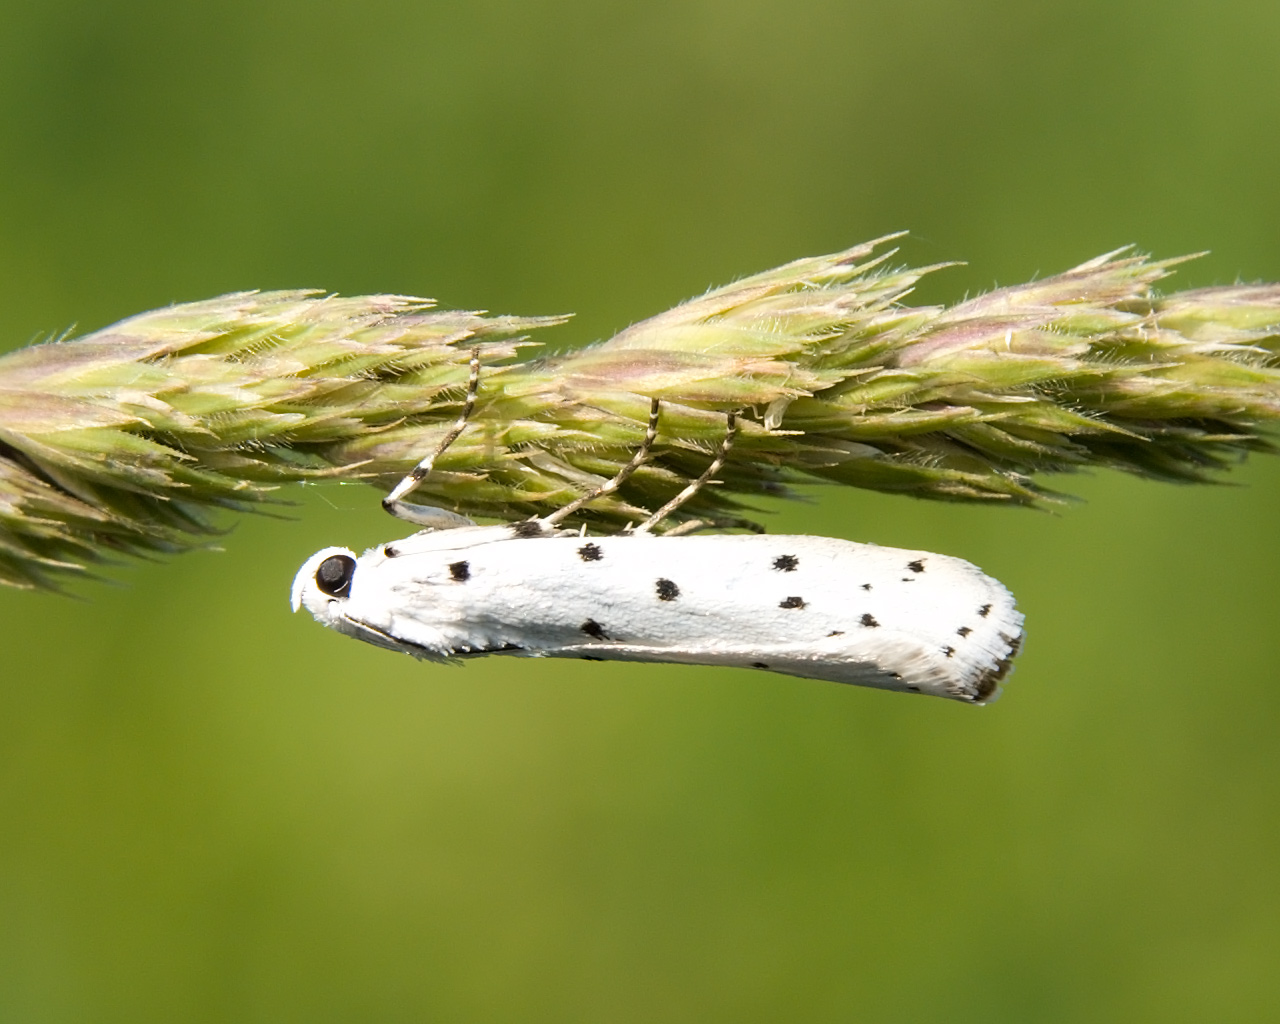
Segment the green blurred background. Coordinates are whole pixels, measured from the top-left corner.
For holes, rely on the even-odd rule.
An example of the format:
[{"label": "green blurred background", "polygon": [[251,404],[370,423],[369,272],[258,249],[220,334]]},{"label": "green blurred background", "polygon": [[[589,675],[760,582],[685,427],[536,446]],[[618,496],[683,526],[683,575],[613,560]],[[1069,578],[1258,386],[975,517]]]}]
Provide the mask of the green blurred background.
[{"label": "green blurred background", "polygon": [[[999,704],[983,709],[738,671],[491,660],[456,670],[420,665],[326,632],[286,607],[293,571],[321,545],[366,545],[400,535],[367,487],[299,488],[294,520],[245,518],[214,552],[118,570],[78,600],[0,592],[0,1022],[1264,1021],[1280,1011],[1280,689],[1277,685],[1280,460],[1257,459],[1221,488],[1179,488],[1105,476],[1057,481],[1088,499],[1056,516],[824,490],[770,518],[770,527],[931,549],[970,558],[1011,586],[1028,614],[1029,642]],[[970,260],[926,283],[921,301],[939,301],[1057,271],[1129,241],[1162,255],[1213,249],[1175,279],[1182,287],[1279,277],[1280,5],[1245,0],[1069,3],[736,0],[202,3],[4,0],[0,10],[0,345],[230,290],[304,286],[435,295],[448,305],[524,314],[579,312],[553,343],[584,344],[733,277],[907,227],[910,261]]]}]

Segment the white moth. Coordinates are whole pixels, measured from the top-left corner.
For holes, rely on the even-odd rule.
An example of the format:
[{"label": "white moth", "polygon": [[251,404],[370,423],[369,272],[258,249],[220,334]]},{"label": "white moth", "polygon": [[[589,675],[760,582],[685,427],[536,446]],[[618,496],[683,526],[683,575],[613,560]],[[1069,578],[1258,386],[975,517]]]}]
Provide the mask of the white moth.
[{"label": "white moth", "polygon": [[717,472],[732,442],[734,423],[707,473],[630,534],[592,538],[555,526],[569,514],[619,485],[641,464],[656,433],[657,402],[643,448],[614,480],[545,518],[495,526],[478,526],[452,513],[400,501],[462,429],[474,398],[478,365],[474,356],[467,406],[450,436],[394,490],[383,505],[428,529],[361,554],[337,546],[313,554],[294,579],[291,602],[331,628],[378,646],[439,662],[493,654],[739,667],[981,703],[993,698],[1020,644],[1022,619],[1008,590],[968,562],[948,556],[810,536],[652,534],[651,528]]}]

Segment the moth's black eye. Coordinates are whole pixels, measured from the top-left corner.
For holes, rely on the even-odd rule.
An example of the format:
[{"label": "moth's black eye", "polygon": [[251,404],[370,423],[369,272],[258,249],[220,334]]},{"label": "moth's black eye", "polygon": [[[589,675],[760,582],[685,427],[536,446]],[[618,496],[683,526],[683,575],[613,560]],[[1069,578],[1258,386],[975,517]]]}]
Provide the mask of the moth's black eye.
[{"label": "moth's black eye", "polygon": [[349,555],[335,555],[327,558],[320,564],[315,573],[315,580],[318,587],[322,592],[333,597],[346,598],[350,596],[350,585],[356,566],[356,560]]}]

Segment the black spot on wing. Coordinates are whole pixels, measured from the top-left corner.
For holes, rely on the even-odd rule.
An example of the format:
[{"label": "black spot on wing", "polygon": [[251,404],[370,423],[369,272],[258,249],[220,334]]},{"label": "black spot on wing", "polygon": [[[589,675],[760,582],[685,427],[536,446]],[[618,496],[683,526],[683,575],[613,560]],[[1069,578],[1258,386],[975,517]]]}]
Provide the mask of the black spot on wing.
[{"label": "black spot on wing", "polygon": [[861,616],[860,623],[863,627],[876,628],[880,626],[879,622],[869,613],[865,613]]},{"label": "black spot on wing", "polygon": [[946,646],[941,650],[945,657],[950,658],[955,654],[955,648],[950,646]]},{"label": "black spot on wing", "polygon": [[868,583],[861,584],[864,591],[869,591],[873,589],[872,584]]},{"label": "black spot on wing", "polygon": [[759,669],[768,669],[769,666],[765,663],[761,662],[751,662],[751,667]]},{"label": "black spot on wing", "polygon": [[990,604],[985,604],[979,608],[978,613],[980,617],[986,618],[989,614],[993,606]]},{"label": "black spot on wing", "polygon": [[774,559],[773,564],[773,568],[780,571],[787,572],[793,571],[798,567],[799,561],[796,556],[789,554],[783,554]]},{"label": "black spot on wing", "polygon": [[466,582],[470,577],[470,570],[468,561],[463,560],[449,564],[449,568],[451,579],[456,582]]},{"label": "black spot on wing", "polygon": [[675,600],[680,594],[679,588],[672,580],[661,578],[656,581],[655,587],[658,599],[667,602]]},{"label": "black spot on wing", "polygon": [[383,551],[384,556],[388,559],[398,557],[399,552],[393,545],[388,544],[384,546]]},{"label": "black spot on wing", "polygon": [[510,524],[510,528],[514,537],[522,539],[529,539],[543,536],[546,530],[539,520],[531,519]]},{"label": "black spot on wing", "polygon": [[605,659],[596,656],[588,655],[582,655],[579,660],[584,660],[594,662],[603,662]]},{"label": "black spot on wing", "polygon": [[798,596],[789,596],[779,603],[779,607],[785,609],[802,609],[806,607],[806,603],[802,597]]},{"label": "black spot on wing", "polygon": [[963,638],[966,637],[972,633],[972,629],[966,626],[962,626],[956,631],[959,636]]},{"label": "black spot on wing", "polygon": [[581,632],[597,640],[606,640],[610,639],[606,634],[603,626],[593,619],[587,619],[580,627]]},{"label": "black spot on wing", "polygon": [[907,568],[914,573],[923,573],[925,569],[923,560],[917,559],[908,563]]},{"label": "black spot on wing", "polygon": [[844,631],[834,630],[828,633],[828,637],[833,637],[840,636],[844,635]]},{"label": "black spot on wing", "polygon": [[582,561],[587,562],[598,561],[602,559],[603,555],[602,549],[597,545],[593,543],[587,543],[580,547],[577,553]]}]

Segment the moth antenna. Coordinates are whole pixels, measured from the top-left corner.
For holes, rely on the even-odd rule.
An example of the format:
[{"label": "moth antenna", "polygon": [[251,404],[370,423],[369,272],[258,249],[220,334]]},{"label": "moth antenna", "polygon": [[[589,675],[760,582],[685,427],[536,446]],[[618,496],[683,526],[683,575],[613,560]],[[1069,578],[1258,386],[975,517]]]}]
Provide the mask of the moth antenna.
[{"label": "moth antenna", "polygon": [[723,466],[729,453],[732,449],[737,430],[737,415],[731,411],[727,416],[727,427],[725,435],[713,460],[704,472],[635,529],[635,534],[649,533],[656,525],[691,499],[702,489]]},{"label": "moth antenna", "polygon": [[656,437],[660,410],[660,401],[656,398],[651,400],[649,419],[645,434],[640,446],[629,462],[610,480],[538,521],[545,527],[551,527],[568,517],[589,503],[614,492],[646,461]]},{"label": "moth antenna", "polygon": [[396,517],[422,525],[440,528],[472,524],[470,520],[443,509],[406,503],[402,499],[414,490],[431,471],[435,462],[461,435],[474,409],[478,390],[480,370],[480,347],[471,349],[467,390],[462,410],[454,424],[434,449],[417,464],[392,490],[382,502],[383,508]]}]

